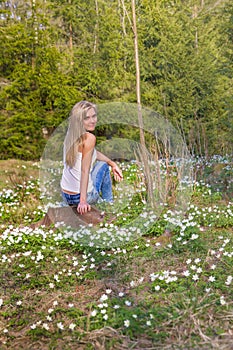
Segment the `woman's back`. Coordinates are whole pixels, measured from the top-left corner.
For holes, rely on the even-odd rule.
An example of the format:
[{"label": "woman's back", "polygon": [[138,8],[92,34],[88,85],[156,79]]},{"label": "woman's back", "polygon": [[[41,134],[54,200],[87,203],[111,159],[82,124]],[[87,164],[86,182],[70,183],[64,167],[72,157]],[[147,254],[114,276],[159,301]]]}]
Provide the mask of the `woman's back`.
[{"label": "woman's back", "polygon": [[[80,193],[81,170],[82,160],[82,154],[81,152],[77,152],[74,167],[69,167],[66,163],[64,158],[64,165],[62,177],[61,182],[61,188],[64,190],[76,193]],[[93,188],[93,183],[91,177],[91,171],[96,160],[96,150],[94,149],[92,157],[90,173],[89,174],[88,187],[87,192],[91,192]],[[65,152],[64,150],[64,154],[65,156]]]}]

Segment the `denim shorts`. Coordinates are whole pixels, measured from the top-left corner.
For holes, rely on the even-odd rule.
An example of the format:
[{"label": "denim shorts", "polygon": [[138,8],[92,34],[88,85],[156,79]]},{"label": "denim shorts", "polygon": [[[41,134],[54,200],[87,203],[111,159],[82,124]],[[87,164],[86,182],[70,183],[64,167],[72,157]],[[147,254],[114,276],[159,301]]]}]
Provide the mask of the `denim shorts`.
[{"label": "denim shorts", "polygon": [[[68,194],[62,191],[62,197],[65,202],[69,205],[78,205],[80,202],[80,194]],[[98,193],[96,189],[94,187],[92,191],[87,193],[87,203],[92,204],[94,204],[98,202],[101,198]]]},{"label": "denim shorts", "polygon": [[[109,167],[107,163],[102,161],[97,161],[95,164],[91,173],[93,183],[93,187],[92,191],[87,193],[87,204],[93,204],[104,201],[111,202],[113,201],[111,177]],[[80,202],[80,194],[68,194],[62,191],[62,196],[64,201],[69,205],[78,205]]]}]

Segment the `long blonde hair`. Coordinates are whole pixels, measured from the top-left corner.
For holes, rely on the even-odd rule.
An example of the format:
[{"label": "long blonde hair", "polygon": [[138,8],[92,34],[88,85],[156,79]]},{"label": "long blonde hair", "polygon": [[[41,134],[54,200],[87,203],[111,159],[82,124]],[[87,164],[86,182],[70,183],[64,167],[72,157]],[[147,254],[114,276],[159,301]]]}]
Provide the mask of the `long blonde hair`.
[{"label": "long blonde hair", "polygon": [[85,127],[84,129],[83,121],[86,116],[87,112],[90,108],[94,108],[96,113],[96,106],[88,101],[81,101],[75,104],[70,113],[69,120],[69,124],[68,128],[64,142],[65,160],[68,166],[73,167],[75,163],[76,155],[78,151],[78,147],[83,143],[83,137],[86,132]]}]

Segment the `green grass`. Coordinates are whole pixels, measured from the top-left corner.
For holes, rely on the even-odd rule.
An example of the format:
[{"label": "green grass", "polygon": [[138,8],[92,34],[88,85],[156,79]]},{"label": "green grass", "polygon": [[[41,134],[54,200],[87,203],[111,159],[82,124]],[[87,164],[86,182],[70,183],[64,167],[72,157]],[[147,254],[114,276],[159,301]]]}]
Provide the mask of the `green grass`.
[{"label": "green grass", "polygon": [[[38,221],[44,214],[37,179],[37,166],[26,162],[12,162],[1,163],[1,173],[5,175],[1,184],[2,192],[1,198],[0,275],[0,349],[137,349],[231,349],[233,320],[232,258],[233,254],[232,238],[233,228],[233,205],[222,191],[212,190],[202,182],[195,186],[190,205],[183,219],[174,224],[175,214],[164,209],[159,218],[141,235],[127,243],[117,246],[97,248],[83,245],[69,237],[62,234],[58,229],[41,227],[33,230],[29,227],[30,223]],[[116,221],[120,227],[140,215],[143,207],[139,195],[131,196],[130,203],[117,217]],[[130,167],[125,166],[124,173],[129,182],[138,181],[136,176],[130,178]],[[12,169],[12,164],[17,164],[19,168]],[[106,230],[114,231],[110,226],[106,226]],[[14,177],[8,176],[14,170]],[[227,167],[227,179],[229,179],[229,171]],[[221,179],[224,172],[221,166]]]}]

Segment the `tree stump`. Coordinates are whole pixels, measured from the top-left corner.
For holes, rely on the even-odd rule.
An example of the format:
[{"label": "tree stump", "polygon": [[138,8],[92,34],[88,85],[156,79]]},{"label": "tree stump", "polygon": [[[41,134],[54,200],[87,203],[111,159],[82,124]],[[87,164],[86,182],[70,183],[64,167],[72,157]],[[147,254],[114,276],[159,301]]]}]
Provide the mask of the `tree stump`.
[{"label": "tree stump", "polygon": [[[106,216],[105,212],[101,212],[96,208],[92,206],[90,211],[82,215],[77,212],[77,206],[68,206],[66,207],[49,208],[47,212],[43,218],[39,221],[35,223],[31,224],[31,226],[33,229],[43,225],[47,227],[49,226],[58,224],[62,226],[69,226],[73,228],[80,228],[81,226],[85,226],[90,224],[95,225],[99,224],[104,220],[106,220]],[[107,222],[111,222],[113,219],[113,217],[109,217]]]}]

